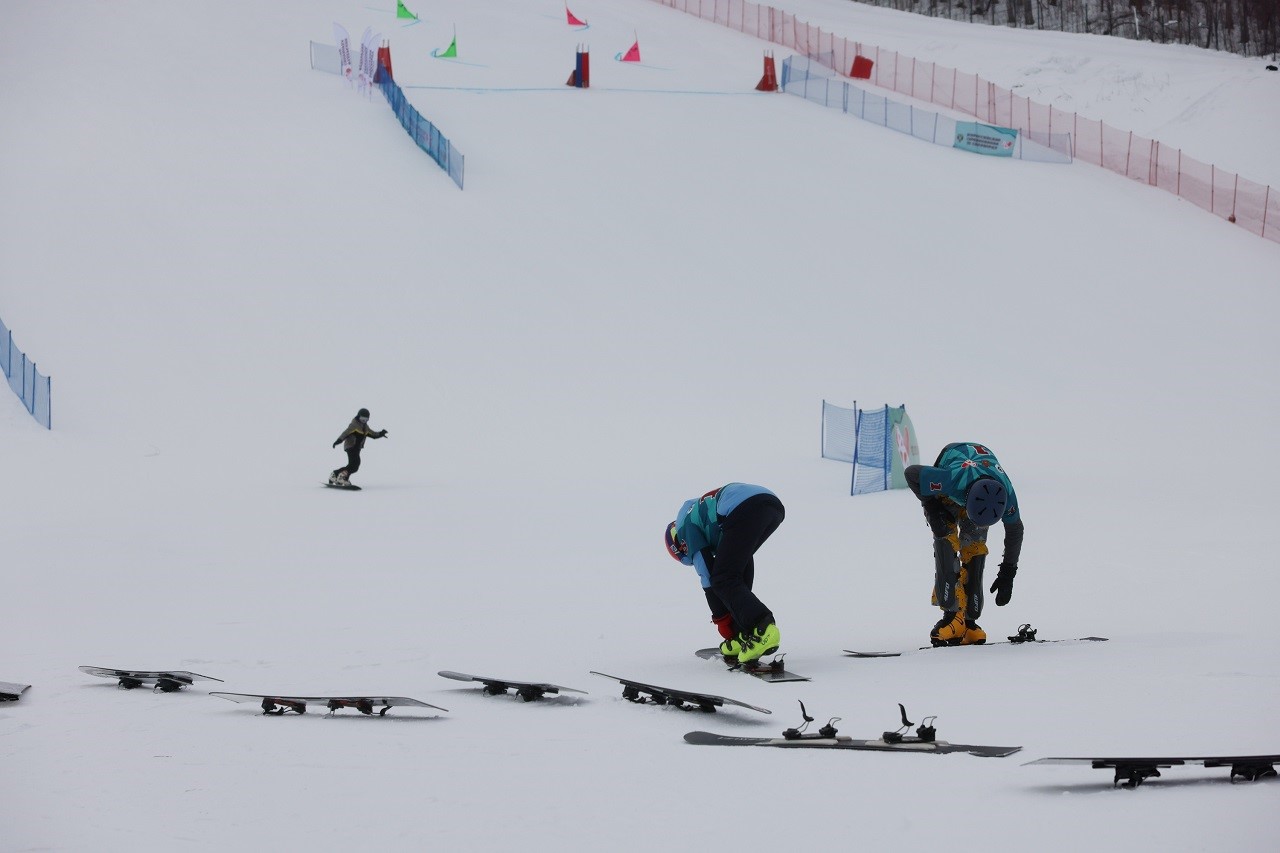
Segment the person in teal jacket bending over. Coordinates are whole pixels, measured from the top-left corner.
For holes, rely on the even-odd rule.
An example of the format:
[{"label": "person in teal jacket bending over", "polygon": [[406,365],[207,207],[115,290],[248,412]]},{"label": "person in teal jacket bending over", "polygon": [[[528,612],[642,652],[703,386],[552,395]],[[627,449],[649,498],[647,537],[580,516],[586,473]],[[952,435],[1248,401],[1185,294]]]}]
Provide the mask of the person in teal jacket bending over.
[{"label": "person in teal jacket bending over", "polygon": [[715,624],[723,640],[719,648],[723,655],[745,663],[776,652],[780,644],[780,634],[772,613],[752,591],[754,576],[754,555],[783,521],[785,514],[783,504],[773,492],[761,486],[742,483],[731,483],[697,498],[685,501],[675,519],[666,528],[664,539],[669,554],[680,563],[696,568]]},{"label": "person in teal jacket bending over", "polygon": [[977,623],[983,608],[982,577],[988,548],[986,542],[989,527],[998,522],[1004,523],[1004,546],[999,571],[989,591],[995,594],[998,607],[1010,601],[1024,534],[1024,527],[1013,485],[995,455],[986,446],[968,441],[946,445],[932,466],[911,465],[903,471],[908,484],[923,506],[925,518],[934,536],[935,575],[933,601],[944,612],[929,636],[933,646],[985,643],[987,634]]}]

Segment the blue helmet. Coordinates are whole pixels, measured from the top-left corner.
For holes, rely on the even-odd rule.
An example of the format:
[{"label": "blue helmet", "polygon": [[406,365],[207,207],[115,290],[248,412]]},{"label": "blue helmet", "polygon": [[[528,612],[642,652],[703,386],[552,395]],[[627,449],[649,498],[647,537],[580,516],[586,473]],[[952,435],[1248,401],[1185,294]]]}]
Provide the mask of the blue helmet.
[{"label": "blue helmet", "polygon": [[980,527],[989,527],[1002,519],[1008,503],[1008,492],[1000,481],[989,477],[984,477],[973,483],[968,492],[966,502],[967,516],[972,523]]}]

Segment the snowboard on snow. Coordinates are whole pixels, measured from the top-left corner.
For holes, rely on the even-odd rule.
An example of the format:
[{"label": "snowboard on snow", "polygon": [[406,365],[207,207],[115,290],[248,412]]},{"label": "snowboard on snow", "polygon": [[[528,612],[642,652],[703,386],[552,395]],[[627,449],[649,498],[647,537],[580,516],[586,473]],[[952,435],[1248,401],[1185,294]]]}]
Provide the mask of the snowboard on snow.
[{"label": "snowboard on snow", "polygon": [[308,706],[322,707],[328,710],[327,716],[334,716],[339,709],[352,708],[367,716],[385,716],[391,707],[418,707],[447,712],[446,709],[416,699],[405,697],[363,696],[322,697],[312,696],[285,696],[270,694],[251,694],[220,692],[211,692],[210,696],[215,696],[239,703],[253,702],[259,704],[265,715],[283,715],[289,712],[304,715]]},{"label": "snowboard on snow", "polygon": [[154,689],[163,692],[173,692],[192,685],[195,680],[207,680],[221,682],[221,679],[181,670],[151,671],[128,670],[90,666],[79,666],[80,671],[99,677],[117,680],[119,688],[128,689],[149,685]]},{"label": "snowboard on snow", "polygon": [[941,754],[961,752],[981,757],[1006,757],[1021,750],[1020,746],[1009,747],[961,744],[939,740],[923,741],[910,737],[896,742],[889,742],[882,739],[855,739],[841,734],[830,738],[806,738],[800,739],[728,736],[702,731],[692,731],[683,736],[687,743],[698,745],[744,746],[765,746],[791,748],[817,748],[893,752],[911,752]]},{"label": "snowboard on snow", "polygon": [[875,658],[900,656],[904,654],[937,649],[964,648],[1010,644],[1015,645],[1030,644],[1095,642],[1108,641],[1108,638],[1092,636],[1073,638],[1049,639],[1040,639],[1036,637],[1037,631],[1028,624],[1019,625],[1018,633],[1009,637],[1003,641],[990,641],[980,644],[965,646],[922,646],[915,650],[903,651],[869,651],[843,650],[846,655],[859,658]]},{"label": "snowboard on snow", "polygon": [[786,729],[780,737],[749,737],[731,736],[702,731],[692,731],[683,736],[687,743],[698,745],[743,746],[761,746],[800,749],[835,749],[892,752],[908,752],[941,754],[962,752],[981,757],[1005,757],[1019,751],[1021,746],[995,746],[952,743],[936,739],[936,729],[932,723],[937,717],[926,717],[916,729],[914,735],[906,733],[914,723],[907,720],[905,708],[899,704],[903,724],[898,730],[885,732],[877,739],[859,739],[839,734],[834,724],[841,719],[835,716],[815,732],[807,732],[806,728],[815,719],[807,714],[802,701],[800,705],[804,723],[798,727]]},{"label": "snowboard on snow", "polygon": [[516,681],[469,674],[446,670],[437,672],[440,676],[458,681],[479,682],[484,685],[483,692],[489,695],[503,695],[509,690],[514,690],[516,695],[527,702],[543,698],[545,694],[557,694],[563,691],[586,694],[586,691],[543,682]]},{"label": "snowboard on snow", "polygon": [[341,490],[356,491],[360,491],[362,487],[349,483],[340,483],[332,481],[327,481],[323,484],[330,488]]},{"label": "snowboard on snow", "polygon": [[702,659],[722,660],[730,670],[746,673],[767,682],[775,683],[780,682],[809,681],[810,678],[786,669],[784,662],[785,653],[767,660],[762,659],[744,664],[739,664],[735,658],[722,655],[718,647],[695,650],[695,655]]},{"label": "snowboard on snow", "polygon": [[17,701],[25,690],[29,689],[30,685],[17,683],[4,682],[0,682],[0,701]]},{"label": "snowboard on snow", "polygon": [[1238,777],[1245,782],[1278,776],[1274,765],[1280,762],[1280,754],[1248,756],[1168,757],[1048,757],[1025,763],[1024,766],[1035,765],[1088,765],[1095,769],[1114,769],[1113,787],[1135,788],[1147,779],[1161,776],[1160,769],[1189,764],[1200,764],[1207,768],[1230,767],[1229,780],[1234,783]]},{"label": "snowboard on snow", "polygon": [[734,699],[716,695],[653,685],[618,677],[595,671],[591,673],[620,682],[623,686],[623,698],[636,703],[648,702],[658,705],[670,705],[686,710],[697,710],[708,713],[714,713],[716,709],[728,705],[745,708],[765,714],[771,714],[771,710]]}]

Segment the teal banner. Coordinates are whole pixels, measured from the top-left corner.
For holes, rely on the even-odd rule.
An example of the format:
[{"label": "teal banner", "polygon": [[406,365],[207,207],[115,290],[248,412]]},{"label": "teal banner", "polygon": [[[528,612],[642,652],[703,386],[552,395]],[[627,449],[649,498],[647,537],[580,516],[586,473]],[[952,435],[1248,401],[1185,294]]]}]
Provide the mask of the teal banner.
[{"label": "teal banner", "polygon": [[994,156],[1012,157],[1018,133],[1016,129],[1000,127],[971,122],[957,122],[954,147],[976,153]]}]

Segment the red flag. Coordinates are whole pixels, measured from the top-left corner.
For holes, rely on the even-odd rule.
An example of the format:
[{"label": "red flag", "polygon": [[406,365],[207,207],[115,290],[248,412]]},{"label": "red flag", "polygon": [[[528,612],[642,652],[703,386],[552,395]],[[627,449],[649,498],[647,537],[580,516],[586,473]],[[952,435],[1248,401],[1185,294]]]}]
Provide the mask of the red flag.
[{"label": "red flag", "polygon": [[586,26],[587,22],[579,19],[571,12],[566,4],[565,6],[568,26]]}]

